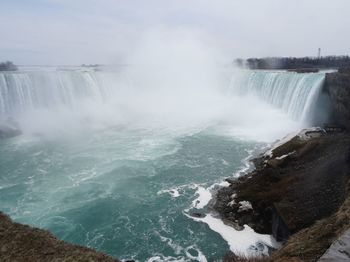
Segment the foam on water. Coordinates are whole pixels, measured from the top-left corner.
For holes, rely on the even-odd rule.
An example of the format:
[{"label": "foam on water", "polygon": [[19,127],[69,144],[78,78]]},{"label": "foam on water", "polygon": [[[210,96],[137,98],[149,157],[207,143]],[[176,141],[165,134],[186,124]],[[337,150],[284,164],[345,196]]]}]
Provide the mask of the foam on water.
[{"label": "foam on water", "polygon": [[163,190],[158,191],[157,194],[160,195],[158,194],[168,193],[174,198],[176,198],[180,196],[179,190],[176,188],[173,189]]}]

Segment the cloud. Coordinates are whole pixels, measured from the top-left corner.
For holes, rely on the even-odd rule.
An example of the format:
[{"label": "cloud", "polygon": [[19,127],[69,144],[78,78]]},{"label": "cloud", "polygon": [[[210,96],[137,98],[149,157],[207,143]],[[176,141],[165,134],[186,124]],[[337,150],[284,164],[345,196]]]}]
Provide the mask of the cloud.
[{"label": "cloud", "polygon": [[175,1],[155,0],[144,1],[138,0],[123,1],[119,0],[29,0],[25,1],[17,0],[15,1],[1,1],[0,6],[0,57],[24,64],[70,64],[93,63],[118,63],[144,39],[144,34],[162,26],[169,31],[183,29],[191,32],[207,45],[216,47],[226,53],[228,58],[239,57],[284,55],[289,56],[316,55],[318,46],[322,48],[325,54],[350,54],[350,16],[346,13],[350,8],[350,0],[307,0],[303,1],[253,0],[238,1],[226,0],[217,1],[201,0],[179,0]]}]

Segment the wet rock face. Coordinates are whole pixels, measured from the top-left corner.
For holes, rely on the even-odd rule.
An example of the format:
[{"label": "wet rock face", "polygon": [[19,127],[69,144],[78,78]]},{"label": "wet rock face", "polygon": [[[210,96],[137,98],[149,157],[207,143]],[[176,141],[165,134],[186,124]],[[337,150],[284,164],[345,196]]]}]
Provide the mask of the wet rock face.
[{"label": "wet rock face", "polygon": [[325,91],[328,93],[331,100],[332,110],[330,121],[333,124],[344,126],[348,130],[350,130],[350,70],[340,70],[340,72],[332,73],[327,73],[325,81]]}]

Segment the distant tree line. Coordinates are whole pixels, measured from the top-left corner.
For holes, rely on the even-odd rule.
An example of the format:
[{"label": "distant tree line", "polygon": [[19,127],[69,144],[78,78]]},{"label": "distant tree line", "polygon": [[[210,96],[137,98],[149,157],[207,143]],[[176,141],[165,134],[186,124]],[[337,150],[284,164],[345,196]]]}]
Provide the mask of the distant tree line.
[{"label": "distant tree line", "polygon": [[97,67],[101,65],[98,64],[82,64],[81,67]]},{"label": "distant tree line", "polygon": [[7,62],[1,62],[0,65],[0,71],[14,71],[18,70],[17,66],[10,61],[5,61]]},{"label": "distant tree line", "polygon": [[272,57],[260,58],[238,59],[234,59],[234,64],[240,67],[247,67],[250,69],[292,69],[313,68],[317,68],[321,69],[326,68],[350,68],[350,56],[325,56],[320,58],[316,57],[303,57],[299,58],[293,57]]}]

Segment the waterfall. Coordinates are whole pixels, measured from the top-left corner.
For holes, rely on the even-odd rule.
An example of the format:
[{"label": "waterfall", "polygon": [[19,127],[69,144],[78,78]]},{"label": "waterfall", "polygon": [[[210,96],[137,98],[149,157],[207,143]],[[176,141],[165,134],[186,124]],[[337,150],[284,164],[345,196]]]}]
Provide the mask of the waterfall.
[{"label": "waterfall", "polygon": [[[139,85],[141,81],[130,84],[127,78],[118,72],[105,70],[99,71],[79,68],[74,70],[39,70],[29,71],[23,70],[16,72],[0,72],[0,118],[19,115],[34,109],[51,109],[56,107],[73,108],[79,108],[80,102],[88,100],[96,105],[105,103],[116,97],[123,95],[121,89],[123,85],[130,91],[135,85]],[[271,105],[284,111],[290,118],[299,122],[308,121],[312,113],[324,79],[324,73],[310,73],[300,74],[292,72],[272,71],[243,71],[234,73],[229,86],[229,94],[237,96],[255,96]],[[135,96],[146,95],[155,90],[147,90],[145,86],[135,89]],[[201,89],[194,89],[196,93],[205,91]],[[176,78],[168,82],[176,83]],[[178,85],[171,88],[179,89]]]},{"label": "waterfall", "polygon": [[111,88],[113,81],[117,81],[114,73],[108,72],[96,72],[92,70],[63,70],[61,71],[34,71],[4,72],[0,72],[0,116],[7,116],[19,114],[28,110],[40,108],[51,108],[57,106],[73,107],[77,105],[80,100],[89,99],[102,104],[107,98]]},{"label": "waterfall", "polygon": [[322,88],[323,82],[325,77],[325,73],[300,73],[280,71],[245,71],[240,74],[235,74],[232,78],[229,90],[230,93],[242,95],[251,95],[256,96],[268,103],[282,110],[294,120],[304,122],[309,121],[312,116],[318,96]]}]

